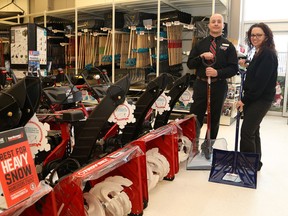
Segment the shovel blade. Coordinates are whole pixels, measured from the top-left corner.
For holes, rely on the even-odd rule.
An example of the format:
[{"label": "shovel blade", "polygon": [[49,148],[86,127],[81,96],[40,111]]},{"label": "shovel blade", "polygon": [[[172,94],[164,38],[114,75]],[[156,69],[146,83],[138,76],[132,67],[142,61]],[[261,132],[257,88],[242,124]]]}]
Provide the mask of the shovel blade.
[{"label": "shovel blade", "polygon": [[[208,140],[199,138],[200,139],[194,139],[192,142],[192,146],[187,162],[186,169],[189,170],[211,170],[212,158],[208,159],[207,160],[205,156],[201,149],[202,144],[208,142],[206,141]],[[228,145],[226,140],[223,138],[219,138],[221,139],[212,139],[209,141],[213,146],[213,151],[216,149],[221,149],[226,150]]]},{"label": "shovel blade", "polygon": [[219,183],[226,184],[243,187],[252,188],[256,189],[257,185],[257,171],[259,160],[259,154],[251,153],[247,153],[214,149],[213,152],[212,163],[209,177],[209,181]]}]

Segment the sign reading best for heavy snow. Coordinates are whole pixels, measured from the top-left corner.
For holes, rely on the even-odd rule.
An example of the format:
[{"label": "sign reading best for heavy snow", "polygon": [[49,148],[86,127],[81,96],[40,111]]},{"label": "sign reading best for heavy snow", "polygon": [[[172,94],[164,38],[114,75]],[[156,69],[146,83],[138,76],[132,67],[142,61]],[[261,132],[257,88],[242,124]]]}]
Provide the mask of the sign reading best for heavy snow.
[{"label": "sign reading best for heavy snow", "polygon": [[20,202],[28,197],[33,193],[39,182],[31,153],[26,134],[23,127],[3,132],[0,133],[0,178],[1,182],[0,193],[0,208],[8,208]]}]

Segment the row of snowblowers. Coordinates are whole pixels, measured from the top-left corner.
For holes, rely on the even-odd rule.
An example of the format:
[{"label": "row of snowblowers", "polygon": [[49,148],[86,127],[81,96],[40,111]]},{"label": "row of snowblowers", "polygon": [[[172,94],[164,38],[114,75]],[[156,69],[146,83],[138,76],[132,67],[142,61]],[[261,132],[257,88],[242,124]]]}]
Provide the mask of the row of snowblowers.
[{"label": "row of snowblowers", "polygon": [[[146,84],[145,89],[141,94],[136,101],[129,101],[128,94],[130,86],[130,80],[128,74],[114,83],[101,83],[91,84],[88,77],[96,77],[88,72],[72,78],[59,69],[58,74],[44,77],[40,75],[27,75],[23,78],[17,80],[14,75],[12,70],[8,72],[1,68],[0,115],[1,117],[0,132],[20,127],[24,127],[32,117],[36,116],[42,124],[49,124],[49,129],[46,136],[48,148],[42,149],[35,152],[34,159],[39,179],[44,180],[53,187],[61,178],[70,174],[93,161],[103,158],[106,155],[122,147],[153,129],[166,125],[170,117],[172,109],[183,93],[189,86],[190,78],[189,73],[177,79],[168,74],[163,73],[153,79]],[[126,124],[124,128],[120,128],[118,124],[108,121],[109,118],[120,104],[123,104],[125,100],[135,105],[134,116],[134,121]],[[171,97],[170,104],[170,109],[163,112],[162,115],[153,115],[152,106],[160,95],[164,93],[164,90],[166,95]],[[84,104],[82,94],[83,90],[87,91],[98,103],[91,108]],[[57,179],[55,180],[55,174],[57,174]],[[105,73],[100,75],[105,77]]]}]

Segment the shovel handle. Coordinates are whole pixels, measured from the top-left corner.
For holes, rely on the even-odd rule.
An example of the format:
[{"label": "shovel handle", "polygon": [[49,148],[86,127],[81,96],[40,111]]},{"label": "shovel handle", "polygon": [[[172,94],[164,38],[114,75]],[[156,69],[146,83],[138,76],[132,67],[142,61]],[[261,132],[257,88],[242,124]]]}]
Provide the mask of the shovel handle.
[{"label": "shovel handle", "polygon": [[216,56],[214,56],[213,60],[209,60],[208,62],[205,58],[202,58],[202,62],[205,67],[212,67],[216,62]]},{"label": "shovel handle", "polygon": [[[240,124],[241,113],[239,109],[237,109],[236,123],[236,127],[235,142],[235,152],[238,151],[239,138],[239,134]],[[240,71],[241,79],[240,89],[239,96],[239,100],[243,99],[242,98],[243,85],[246,72],[242,70]]]},{"label": "shovel handle", "polygon": [[207,140],[210,140],[211,136],[210,134],[211,128],[211,77],[209,76],[207,80],[207,132],[206,136]]}]

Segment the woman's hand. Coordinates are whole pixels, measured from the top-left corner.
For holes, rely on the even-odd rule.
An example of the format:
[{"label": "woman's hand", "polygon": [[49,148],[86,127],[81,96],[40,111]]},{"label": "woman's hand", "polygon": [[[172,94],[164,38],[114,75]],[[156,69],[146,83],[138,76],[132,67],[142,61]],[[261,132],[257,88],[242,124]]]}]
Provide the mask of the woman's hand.
[{"label": "woman's hand", "polygon": [[240,59],[238,62],[238,63],[242,68],[246,68],[248,65],[246,59]]},{"label": "woman's hand", "polygon": [[237,101],[236,105],[236,109],[240,111],[241,113],[243,111],[244,103],[240,100],[241,101]]}]

